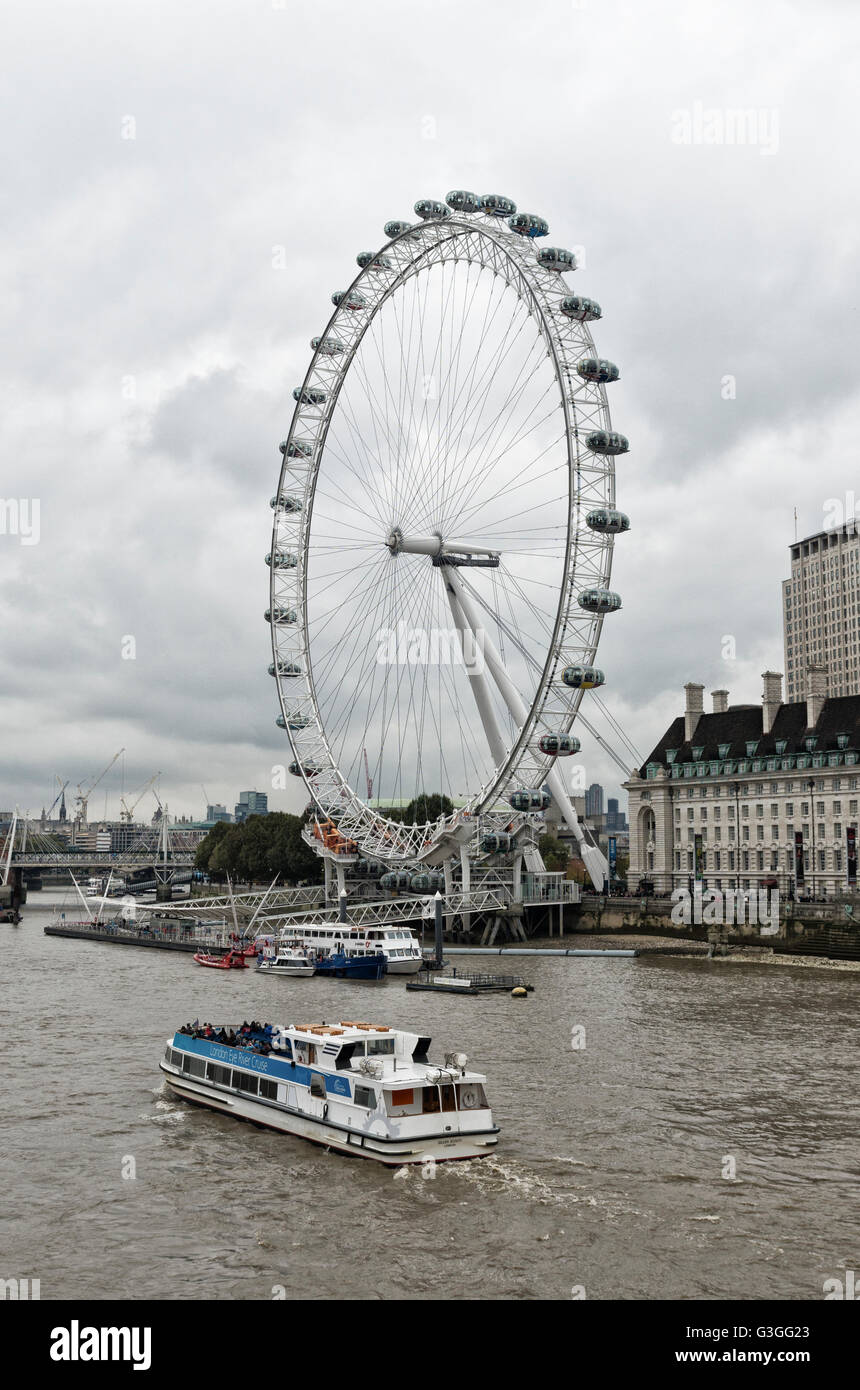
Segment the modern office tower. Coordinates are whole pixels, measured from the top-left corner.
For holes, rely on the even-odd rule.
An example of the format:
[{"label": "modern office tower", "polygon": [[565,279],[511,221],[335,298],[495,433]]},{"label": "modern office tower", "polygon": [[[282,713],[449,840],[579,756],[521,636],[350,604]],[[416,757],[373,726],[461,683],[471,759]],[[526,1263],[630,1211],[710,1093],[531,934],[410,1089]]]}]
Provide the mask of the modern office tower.
[{"label": "modern office tower", "polygon": [[239,800],[234,809],[234,817],[237,823],[253,815],[264,815],[268,814],[267,795],[253,791],[242,791],[239,796]]},{"label": "modern office tower", "polygon": [[783,614],[787,703],[804,700],[807,668],[811,665],[827,666],[827,697],[836,697],[860,694],[860,533],[853,522],[840,528],[821,532],[791,545],[791,578],[783,582]]},{"label": "modern office tower", "polygon": [[587,818],[595,818],[603,815],[604,811],[604,790],[601,784],[593,783],[588,787],[585,797],[585,810]]}]

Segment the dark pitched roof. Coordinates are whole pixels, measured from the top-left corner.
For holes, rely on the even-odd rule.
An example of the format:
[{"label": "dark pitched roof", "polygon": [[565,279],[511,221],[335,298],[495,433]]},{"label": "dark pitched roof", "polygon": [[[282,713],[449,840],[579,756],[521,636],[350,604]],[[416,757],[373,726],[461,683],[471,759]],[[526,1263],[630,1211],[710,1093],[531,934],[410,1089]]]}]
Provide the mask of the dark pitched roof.
[{"label": "dark pitched roof", "polygon": [[758,741],[755,757],[776,754],[776,742],[785,740],[786,746],[782,752],[787,755],[806,752],[804,739],[811,732],[818,736],[815,752],[836,750],[838,734],[849,734],[847,748],[860,752],[860,695],[827,699],[813,731],[808,729],[806,701],[780,705],[771,732],[763,736],[763,706],[731,706],[725,712],[704,714],[700,717],[691,742],[684,740],[685,720],[683,715],[676,718],[643,764],[643,769],[649,762],[667,766],[666,750],[677,750],[674,762],[679,763],[694,761],[692,747],[702,747],[701,761],[719,759],[719,746],[729,744],[729,749],[721,756],[731,759],[747,757],[746,743],[754,740]]}]

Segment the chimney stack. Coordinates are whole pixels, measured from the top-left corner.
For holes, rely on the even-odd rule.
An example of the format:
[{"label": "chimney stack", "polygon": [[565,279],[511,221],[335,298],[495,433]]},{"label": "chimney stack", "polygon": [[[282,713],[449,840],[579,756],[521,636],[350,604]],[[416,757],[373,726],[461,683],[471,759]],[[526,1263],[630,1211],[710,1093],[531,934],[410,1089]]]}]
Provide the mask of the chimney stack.
[{"label": "chimney stack", "polygon": [[806,671],[806,686],[807,728],[812,729],[816,725],[827,697],[828,669],[826,665],[809,664]]},{"label": "chimney stack", "polygon": [[704,685],[690,682],[685,685],[686,702],[685,711],[685,739],[688,743],[692,738],[699,721],[703,713],[703,699]]},{"label": "chimney stack", "polygon": [[729,692],[724,689],[720,689],[711,692],[713,704],[713,712],[718,713],[727,712],[729,705]]},{"label": "chimney stack", "polygon": [[782,702],[782,674],[768,671],[762,673],[763,685],[763,723],[762,730],[765,735],[770,733]]}]

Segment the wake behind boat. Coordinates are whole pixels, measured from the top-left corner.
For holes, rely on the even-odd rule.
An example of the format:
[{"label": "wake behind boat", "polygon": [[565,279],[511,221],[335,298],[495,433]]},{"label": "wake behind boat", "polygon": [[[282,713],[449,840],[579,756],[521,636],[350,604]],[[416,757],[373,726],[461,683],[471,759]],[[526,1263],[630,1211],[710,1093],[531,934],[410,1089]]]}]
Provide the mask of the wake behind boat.
[{"label": "wake behind boat", "polygon": [[442,1067],[429,1063],[429,1037],[362,1021],[343,1021],[336,1025],[315,1024],[280,1027],[258,1023],[235,1029],[187,1025],[168,1039],[160,1066],[170,1091],[182,1099],[350,1154],[392,1166],[488,1156],[496,1146],[498,1133],[485,1092],[485,1075],[466,1070],[467,1059],[462,1053],[448,1053]]}]

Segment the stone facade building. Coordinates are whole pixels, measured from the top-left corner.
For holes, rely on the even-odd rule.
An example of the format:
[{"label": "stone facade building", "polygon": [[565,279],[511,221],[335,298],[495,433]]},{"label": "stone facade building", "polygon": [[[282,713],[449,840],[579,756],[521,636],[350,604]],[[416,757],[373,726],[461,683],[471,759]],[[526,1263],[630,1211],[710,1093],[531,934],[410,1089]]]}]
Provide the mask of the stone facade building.
[{"label": "stone facade building", "polygon": [[860,534],[853,523],[848,526],[820,533],[791,545],[791,578],[783,582],[783,617],[788,702],[802,701],[805,694],[805,673],[810,663],[827,667],[826,694],[830,696],[860,695]]},{"label": "stone facade building", "polygon": [[634,890],[640,881],[650,882],[658,893],[699,882],[708,890],[779,888],[783,895],[818,898],[856,889],[856,850],[860,793],[860,695],[827,698],[827,669],[816,666],[807,670],[805,699],[782,703],[782,675],[766,671],[761,705],[729,705],[727,690],[713,691],[713,712],[704,713],[702,684],[687,684],[685,713],[675,719],[643,765],[624,785],[629,793],[630,861],[628,880]]}]

